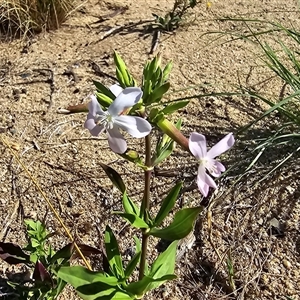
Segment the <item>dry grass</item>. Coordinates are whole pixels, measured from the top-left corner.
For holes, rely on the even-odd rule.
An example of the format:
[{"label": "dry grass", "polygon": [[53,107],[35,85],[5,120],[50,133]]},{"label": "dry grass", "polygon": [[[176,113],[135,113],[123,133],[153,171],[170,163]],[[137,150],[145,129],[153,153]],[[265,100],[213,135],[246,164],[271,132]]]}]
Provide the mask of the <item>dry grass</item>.
[{"label": "dry grass", "polygon": [[40,32],[46,30],[57,29],[66,19],[71,12],[75,10],[76,6],[76,0],[2,0],[0,6],[0,31],[6,37],[10,37],[23,36]]}]

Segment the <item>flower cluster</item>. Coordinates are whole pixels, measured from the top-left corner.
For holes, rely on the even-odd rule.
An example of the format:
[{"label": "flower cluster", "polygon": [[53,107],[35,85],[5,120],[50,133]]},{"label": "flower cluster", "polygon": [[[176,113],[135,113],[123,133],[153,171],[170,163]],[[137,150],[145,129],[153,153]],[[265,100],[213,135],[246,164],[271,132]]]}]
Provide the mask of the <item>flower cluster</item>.
[{"label": "flower cluster", "polygon": [[111,149],[115,152],[121,154],[125,152],[127,148],[127,144],[123,136],[120,132],[120,129],[124,130],[132,136],[138,138],[144,137],[150,133],[151,129],[150,123],[146,120],[137,116],[130,116],[123,113],[128,109],[138,103],[142,96],[142,92],[140,88],[132,87],[125,88],[124,91],[119,85],[113,85],[110,89],[116,97],[116,98],[106,111],[103,111],[95,96],[91,96],[91,101],[88,106],[89,112],[84,125],[94,137],[105,131],[108,136],[108,142]]},{"label": "flower cluster", "polygon": [[[109,147],[115,152],[121,154],[125,152],[128,147],[123,135],[119,132],[121,128],[132,136],[138,138],[146,137],[151,131],[151,124],[142,117],[127,115],[126,111],[139,102],[143,94],[141,89],[136,87],[128,87],[123,89],[118,85],[114,85],[109,88],[117,98],[115,99],[106,111],[103,111],[95,96],[91,96],[91,101],[88,106],[89,112],[84,125],[90,132],[93,136],[97,136],[103,132],[107,132]],[[204,135],[195,132],[190,135],[188,146],[190,151],[195,157],[199,164],[197,178],[197,183],[199,190],[205,198],[208,194],[210,188],[217,188],[215,181],[205,172],[208,171],[214,177],[219,177],[225,170],[224,164],[214,159],[232,147],[235,141],[232,133],[227,135],[207,152],[206,139]]]}]

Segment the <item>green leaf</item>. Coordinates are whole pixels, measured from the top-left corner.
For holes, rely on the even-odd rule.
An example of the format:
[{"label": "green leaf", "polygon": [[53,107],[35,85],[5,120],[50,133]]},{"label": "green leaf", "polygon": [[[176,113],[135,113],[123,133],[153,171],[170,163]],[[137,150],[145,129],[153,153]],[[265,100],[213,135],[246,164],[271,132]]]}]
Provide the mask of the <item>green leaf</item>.
[{"label": "green leaf", "polygon": [[82,266],[69,266],[67,267],[61,267],[58,271],[58,277],[65,281],[71,285],[76,289],[81,286],[96,282],[101,282],[105,283],[110,286],[114,286],[118,285],[118,280],[116,277],[110,276],[105,275],[105,273],[100,271],[97,272],[91,271]]},{"label": "green leaf", "polygon": [[121,71],[120,72],[119,68],[116,68],[116,76],[118,80],[118,84],[119,83],[121,87],[125,89],[127,85],[126,84]]},{"label": "green leaf", "polygon": [[174,206],[180,191],[182,187],[182,182],[179,182],[171,189],[167,196],[163,201],[160,209],[154,221],[155,226],[159,226]]},{"label": "green leaf", "polygon": [[129,262],[126,268],[124,274],[125,272],[125,278],[129,278],[130,276],[133,272],[140,260],[141,254],[141,252],[137,252],[132,258]]},{"label": "green leaf", "polygon": [[141,243],[139,239],[135,236],[132,238],[134,238],[136,245],[136,253],[141,252]]},{"label": "green leaf", "polygon": [[113,101],[113,99],[109,97],[102,93],[96,92],[96,95],[98,103],[103,107],[108,108],[111,104]]},{"label": "green leaf", "polygon": [[59,278],[57,280],[57,285],[55,289],[54,298],[55,299],[57,298],[60,293],[61,295],[61,293],[65,287],[67,283],[68,282],[66,282],[63,280]]},{"label": "green leaf", "polygon": [[162,85],[158,87],[154,90],[150,96],[151,102],[152,104],[152,102],[156,102],[160,100],[164,94],[168,91],[170,87],[170,83],[168,82],[167,82]]},{"label": "green leaf", "polygon": [[182,101],[174,102],[166,106],[162,111],[165,115],[170,114],[177,111],[182,108],[183,108],[187,105],[189,104],[189,100],[184,100],[186,101]]},{"label": "green leaf", "polygon": [[144,81],[142,89],[143,91],[143,102],[145,105],[148,104],[148,100],[151,94],[152,90],[152,82],[148,79],[145,81]]},{"label": "green leaf", "polygon": [[171,71],[173,64],[173,63],[171,60],[165,67],[163,71],[162,78],[162,82],[160,83],[163,83],[168,80],[169,75]]},{"label": "green leaf", "polygon": [[[128,294],[121,291],[119,289],[113,288],[103,291],[103,287],[95,283],[87,286],[83,288],[81,286],[77,292],[81,299],[86,300],[131,300],[135,299],[128,295]],[[87,291],[92,290],[93,294],[89,295],[86,295],[80,292],[78,292],[82,290],[85,292],[89,292]]]},{"label": "green leaf", "polygon": [[117,52],[114,52],[114,61],[118,71],[115,73],[117,74],[117,78],[121,77],[122,79],[122,83],[124,84],[124,88],[130,86],[131,84],[130,76],[129,76],[127,68],[125,63],[121,57],[119,56]]},{"label": "green leaf", "polygon": [[155,278],[155,279],[148,276],[144,276],[142,279],[137,282],[130,283],[126,288],[127,291],[138,296],[140,296],[144,295],[147,291],[151,290],[151,283],[154,283],[154,285],[160,285],[164,282],[168,280],[171,280],[176,279],[176,275],[171,274],[167,274],[159,278]]},{"label": "green leaf", "polygon": [[118,244],[116,239],[110,227],[106,225],[105,238],[105,245],[107,257],[110,267],[115,277],[116,277],[120,279],[124,278],[124,273],[122,261],[119,250]]},{"label": "green leaf", "polygon": [[110,276],[105,275],[103,272],[94,272],[87,269],[81,266],[75,266],[71,267],[63,267],[59,269],[58,274],[59,278],[65,281],[74,287],[78,293],[81,298],[85,300],[108,300],[112,299],[119,300],[128,300],[133,298],[126,293],[122,292],[118,286],[119,282],[117,278]]},{"label": "green leaf", "polygon": [[125,270],[125,278],[129,278],[130,274],[131,275],[139,261],[140,261],[141,253],[141,243],[139,239],[135,236],[132,238],[134,238],[136,245],[136,249],[135,254],[128,264]]},{"label": "green leaf", "polygon": [[[177,246],[178,241],[173,241],[165,251],[159,255],[152,265],[151,269],[148,276],[155,279],[162,278],[166,275],[169,275],[174,273],[175,265],[176,258]],[[165,281],[157,281],[159,282],[155,282],[151,283],[148,287],[148,290],[152,290],[161,285]]]},{"label": "green leaf", "polygon": [[152,76],[151,80],[155,87],[157,87],[161,86],[162,76],[163,72],[162,74],[162,69],[159,67],[158,67],[155,72]]},{"label": "green leaf", "polygon": [[201,207],[195,207],[193,208],[184,208],[177,212],[175,215],[173,222],[167,227],[162,229],[152,228],[151,229],[149,233],[150,234],[156,237],[162,238],[168,240],[177,240],[181,239],[185,237],[192,231],[194,222],[199,213],[201,212],[203,208]]},{"label": "green leaf", "polygon": [[140,214],[140,210],[136,204],[128,197],[126,191],[123,195],[123,200],[122,198],[123,204],[123,206],[126,213],[133,214],[139,216]]},{"label": "green leaf", "polygon": [[[76,290],[82,299],[91,300],[95,300],[95,299],[99,300],[114,299],[120,299],[120,298],[116,298],[118,296],[116,295],[120,289],[117,287],[113,287],[109,285],[104,282],[95,282],[90,284],[89,284],[78,287]],[[124,297],[125,298],[121,298],[121,299],[129,299]],[[124,295],[128,296],[128,293]],[[120,293],[119,292],[119,297],[120,297]]]},{"label": "green leaf", "polygon": [[97,89],[97,91],[105,95],[109,98],[114,100],[116,97],[110,90],[110,89],[106,87],[101,83],[93,80],[93,82],[94,84]]},{"label": "green leaf", "polygon": [[134,214],[118,212],[113,212],[116,214],[117,214],[129,222],[134,227],[141,229],[145,229],[149,228],[148,224],[141,218],[138,216]]},{"label": "green leaf", "polygon": [[148,79],[152,79],[153,76],[159,66],[160,60],[158,55],[156,55],[152,60],[149,65],[147,76]]},{"label": "green leaf", "polygon": [[160,112],[159,109],[155,108],[152,108],[150,111],[149,116],[149,120],[153,120]]},{"label": "green leaf", "polygon": [[171,155],[175,147],[176,143],[175,141],[170,141],[169,147],[168,147],[154,160],[153,165],[154,166],[156,166],[164,160]]},{"label": "green leaf", "polygon": [[112,182],[120,191],[123,195],[125,193],[126,189],[125,185],[120,175],[112,168],[102,163],[99,163],[100,165],[103,169],[109,178]]}]

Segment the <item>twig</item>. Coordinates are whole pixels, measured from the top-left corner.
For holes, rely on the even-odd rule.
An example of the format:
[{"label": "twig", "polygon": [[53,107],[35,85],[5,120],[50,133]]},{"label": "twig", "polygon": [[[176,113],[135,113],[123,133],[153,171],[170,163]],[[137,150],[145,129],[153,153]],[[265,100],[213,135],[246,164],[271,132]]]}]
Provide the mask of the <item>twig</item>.
[{"label": "twig", "polygon": [[151,45],[151,48],[149,54],[153,54],[157,49],[158,46],[161,33],[159,30],[156,30],[155,32],[154,30],[153,37]]}]

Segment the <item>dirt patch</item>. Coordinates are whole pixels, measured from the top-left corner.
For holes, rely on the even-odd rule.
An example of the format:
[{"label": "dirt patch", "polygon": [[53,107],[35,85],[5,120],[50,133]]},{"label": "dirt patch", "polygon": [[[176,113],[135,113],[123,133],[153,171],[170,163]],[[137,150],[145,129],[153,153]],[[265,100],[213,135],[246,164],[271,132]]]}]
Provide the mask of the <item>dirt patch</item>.
[{"label": "dirt patch", "polygon": [[[152,19],[151,13],[164,14],[172,5],[172,1],[144,1],[143,5],[137,1],[99,1],[91,0],[83,3],[81,8],[60,30],[42,34],[27,42],[14,41],[0,43],[0,129],[8,139],[20,145],[19,153],[22,160],[41,185],[56,208],[60,209],[65,222],[81,242],[96,246],[101,246],[105,226],[108,219],[118,236],[122,236],[122,250],[124,254],[130,246],[132,233],[111,211],[121,209],[120,195],[112,186],[99,165],[99,161],[108,164],[117,170],[127,182],[129,190],[139,200],[143,189],[140,171],[110,151],[104,136],[94,140],[83,127],[84,115],[57,115],[58,108],[86,102],[94,90],[92,79],[107,85],[114,83],[113,50],[117,50],[124,59],[135,77],[140,81],[142,66],[149,57],[152,36],[146,33],[141,21]],[[252,299],[300,299],[299,225],[300,221],[299,182],[299,167],[268,178],[263,184],[254,185],[258,174],[251,174],[231,190],[232,179],[220,183],[220,189],[210,197],[213,205],[201,215],[195,227],[196,243],[178,262],[177,271],[178,279],[154,292],[146,299]],[[283,83],[263,64],[261,47],[235,34],[251,34],[249,27],[241,22],[223,20],[228,17],[268,20],[299,29],[299,11],[295,1],[213,1],[209,10],[203,0],[194,10],[189,23],[172,34],[162,34],[158,50],[162,53],[163,63],[173,59],[174,65],[170,80],[173,93],[170,98],[215,92],[234,91],[240,85],[252,88],[269,97],[278,97]],[[7,149],[1,145],[0,196],[1,240],[25,244],[23,217],[42,218],[46,215],[48,230],[58,230],[58,224],[26,175]],[[183,122],[183,131],[188,136],[193,130],[205,134],[211,145],[228,132],[234,132],[262,113],[266,106],[255,99],[237,97],[210,97],[192,99],[188,107],[180,112]],[[153,202],[159,203],[168,187],[184,174],[186,188],[193,182],[196,169],[193,159],[178,149],[169,161],[160,167],[172,171],[184,170],[172,178],[156,177],[153,184]],[[223,159],[228,167],[242,155],[248,140],[255,135],[266,133],[267,122],[250,130],[246,137],[238,141],[235,149]],[[183,193],[181,203],[199,204],[202,200],[198,190]],[[236,290],[232,290],[228,280],[226,261],[230,254],[234,266]],[[277,31],[261,36],[262,41],[276,46],[274,41],[285,37]],[[62,231],[53,240],[53,247],[68,243]],[[104,35],[114,27],[130,25],[104,39]],[[250,30],[268,30],[268,24],[254,23]],[[102,21],[101,16],[112,14],[121,8],[121,12]],[[66,291],[65,298],[76,299],[75,293]],[[137,147],[136,140],[128,139],[129,146]],[[2,278],[8,266],[2,263]],[[181,92],[175,91],[191,86],[195,87]],[[212,213],[212,228],[207,223]],[[279,233],[272,224],[277,220]],[[158,242],[153,239],[151,247]],[[223,35],[226,30],[232,34]]]}]

